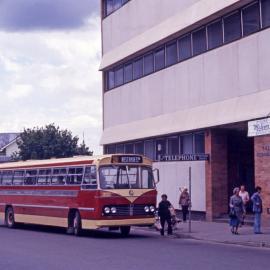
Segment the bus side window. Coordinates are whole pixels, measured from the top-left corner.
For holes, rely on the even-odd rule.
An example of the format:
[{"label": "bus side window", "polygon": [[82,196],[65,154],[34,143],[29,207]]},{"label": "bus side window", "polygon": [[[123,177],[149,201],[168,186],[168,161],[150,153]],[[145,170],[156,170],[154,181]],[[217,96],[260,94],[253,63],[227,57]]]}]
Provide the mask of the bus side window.
[{"label": "bus side window", "polygon": [[150,189],[154,187],[154,182],[152,170],[149,168],[142,168],[142,184],[141,188]]},{"label": "bus side window", "polygon": [[83,173],[83,167],[71,167],[70,169],[69,167],[67,179],[67,184],[74,185],[80,185],[82,183]]},{"label": "bus side window", "polygon": [[37,177],[37,170],[27,170],[25,174],[24,183],[26,185],[36,185]]},{"label": "bus side window", "polygon": [[40,168],[39,173],[37,180],[37,184],[40,185],[50,185],[51,173],[51,169],[41,169]]},{"label": "bus side window", "polygon": [[10,170],[8,171],[3,171],[2,176],[2,185],[12,185],[13,173],[14,172]]},{"label": "bus side window", "polygon": [[83,184],[82,188],[85,189],[96,189],[97,187],[97,181],[96,170],[96,166],[87,166],[85,169],[84,179],[83,180]]},{"label": "bus side window", "polygon": [[67,172],[66,168],[56,168],[52,170],[54,171],[53,172],[51,182],[52,185],[64,185],[66,184]]},{"label": "bus side window", "polygon": [[14,185],[23,185],[24,181],[24,171],[22,170],[18,171],[14,171],[13,184]]}]

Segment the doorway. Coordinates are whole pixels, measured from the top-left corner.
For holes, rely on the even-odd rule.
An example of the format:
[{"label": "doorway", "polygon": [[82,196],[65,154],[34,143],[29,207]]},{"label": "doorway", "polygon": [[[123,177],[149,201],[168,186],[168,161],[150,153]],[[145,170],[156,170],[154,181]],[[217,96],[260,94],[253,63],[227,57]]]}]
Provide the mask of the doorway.
[{"label": "doorway", "polygon": [[[228,133],[228,184],[229,198],[232,194],[233,188],[238,187],[245,184],[246,189],[250,195],[253,193],[255,185],[254,159],[254,139],[247,137],[247,131],[241,129],[239,130],[230,130]],[[247,209],[249,213],[252,207],[249,205]]]}]

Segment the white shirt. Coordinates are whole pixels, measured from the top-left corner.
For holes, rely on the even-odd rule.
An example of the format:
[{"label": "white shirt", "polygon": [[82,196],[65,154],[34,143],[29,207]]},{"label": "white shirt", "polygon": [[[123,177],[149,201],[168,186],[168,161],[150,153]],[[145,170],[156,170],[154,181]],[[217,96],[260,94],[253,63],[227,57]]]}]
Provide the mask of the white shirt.
[{"label": "white shirt", "polygon": [[239,194],[239,195],[242,199],[244,204],[245,204],[249,201],[250,197],[249,199],[249,193],[246,191],[242,191],[244,192],[240,191]]}]

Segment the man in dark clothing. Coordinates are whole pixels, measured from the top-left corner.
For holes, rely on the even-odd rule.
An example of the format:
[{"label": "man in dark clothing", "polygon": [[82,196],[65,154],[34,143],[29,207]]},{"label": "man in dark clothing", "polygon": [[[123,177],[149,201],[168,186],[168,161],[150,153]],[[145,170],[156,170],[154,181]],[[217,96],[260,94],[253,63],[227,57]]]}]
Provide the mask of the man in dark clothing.
[{"label": "man in dark clothing", "polygon": [[172,235],[172,231],[171,216],[170,209],[168,209],[172,206],[171,203],[167,200],[167,196],[168,195],[164,194],[161,196],[162,200],[159,204],[158,210],[158,214],[160,218],[161,228],[162,226],[161,232],[160,230],[161,235],[164,235],[164,230],[165,222],[167,222],[168,226],[168,235]]},{"label": "man in dark clothing", "polygon": [[258,186],[256,188],[256,192],[252,195],[251,199],[253,203],[254,221],[254,233],[257,234],[261,234],[261,216],[263,208],[261,194],[262,188]]}]

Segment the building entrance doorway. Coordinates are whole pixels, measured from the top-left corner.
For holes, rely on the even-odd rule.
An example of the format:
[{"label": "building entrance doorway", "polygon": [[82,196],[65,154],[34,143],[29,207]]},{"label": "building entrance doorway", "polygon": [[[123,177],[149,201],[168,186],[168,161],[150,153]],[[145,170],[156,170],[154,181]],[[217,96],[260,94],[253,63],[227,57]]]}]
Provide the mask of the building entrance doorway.
[{"label": "building entrance doorway", "polygon": [[[243,129],[236,129],[234,130],[229,130],[228,135],[228,140],[227,145],[228,149],[228,186],[229,198],[232,194],[232,192],[235,187],[239,187],[244,184],[246,188],[250,195],[254,192],[255,185],[254,160],[254,138],[247,138],[247,130]],[[251,212],[251,205],[249,204],[247,208],[248,212]]]}]

